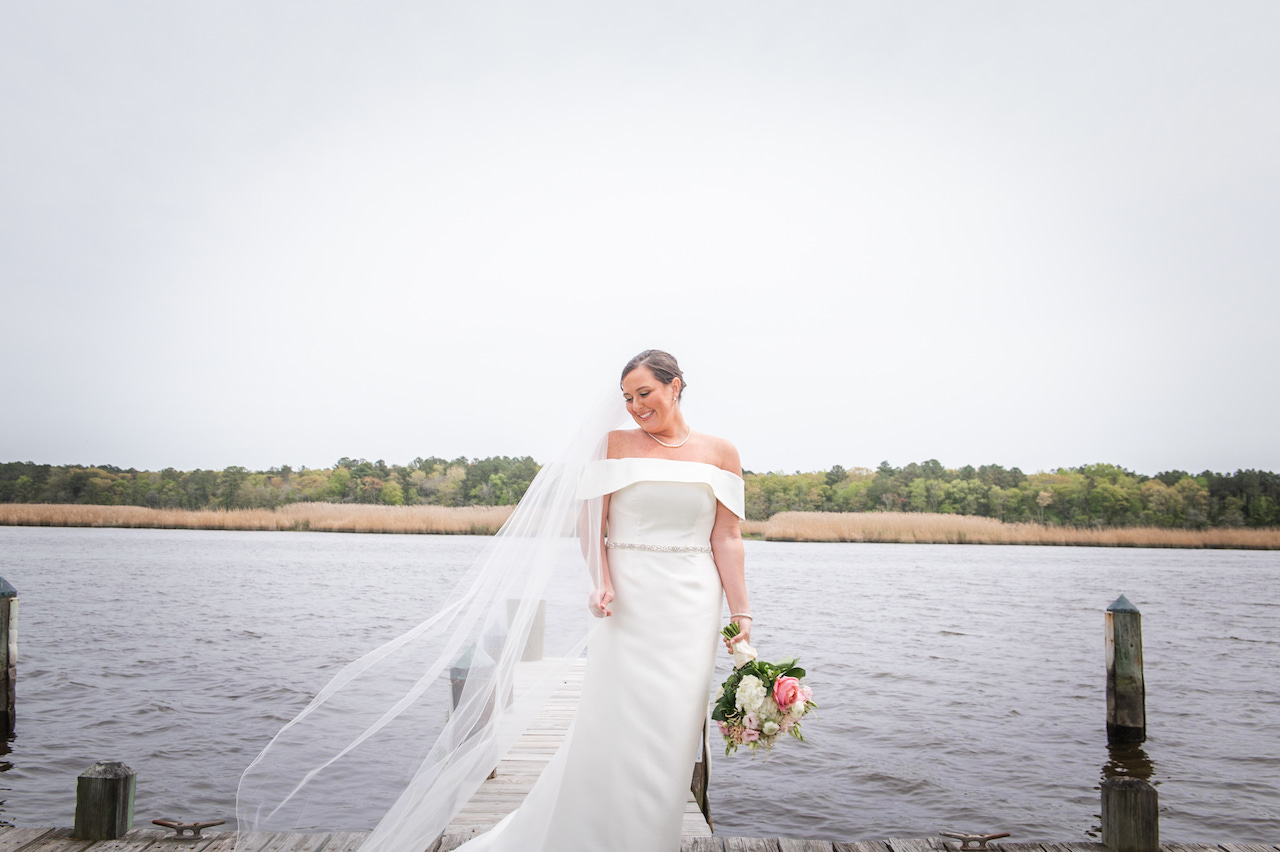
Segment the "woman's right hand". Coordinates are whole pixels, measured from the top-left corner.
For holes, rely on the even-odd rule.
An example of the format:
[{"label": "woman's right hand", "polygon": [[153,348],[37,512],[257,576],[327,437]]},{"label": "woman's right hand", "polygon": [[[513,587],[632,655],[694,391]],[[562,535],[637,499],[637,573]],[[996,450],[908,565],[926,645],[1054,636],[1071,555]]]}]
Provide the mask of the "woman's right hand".
[{"label": "woman's right hand", "polygon": [[593,616],[601,618],[612,616],[612,610],[608,607],[614,598],[614,592],[611,583],[605,583],[603,586],[592,591],[589,600],[589,608]]}]

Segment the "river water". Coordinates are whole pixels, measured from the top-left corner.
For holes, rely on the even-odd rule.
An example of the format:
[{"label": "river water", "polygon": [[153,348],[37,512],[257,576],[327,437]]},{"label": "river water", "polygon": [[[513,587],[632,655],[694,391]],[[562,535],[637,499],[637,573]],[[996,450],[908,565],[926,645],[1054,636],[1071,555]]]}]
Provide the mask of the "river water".
[{"label": "river water", "polygon": [[[1015,841],[1096,839],[1100,824],[1098,784],[1111,757],[1106,746],[1103,611],[1122,592],[1143,612],[1149,740],[1124,766],[1148,770],[1160,796],[1162,838],[1175,842],[1276,842],[1280,830],[1280,553],[1023,547],[775,543],[747,543],[748,579],[757,621],[753,641],[769,658],[800,654],[820,708],[805,723],[807,743],[783,741],[767,761],[740,754],[713,760],[712,805],[717,834],[849,839],[929,835],[944,830],[1013,832]],[[19,825],[71,825],[76,776],[97,759],[123,760],[138,772],[137,818],[233,819],[235,784],[246,762],[339,666],[421,620],[486,542],[472,537],[137,530],[0,528],[0,574],[18,589],[21,599],[17,729],[0,766],[0,820]]]}]

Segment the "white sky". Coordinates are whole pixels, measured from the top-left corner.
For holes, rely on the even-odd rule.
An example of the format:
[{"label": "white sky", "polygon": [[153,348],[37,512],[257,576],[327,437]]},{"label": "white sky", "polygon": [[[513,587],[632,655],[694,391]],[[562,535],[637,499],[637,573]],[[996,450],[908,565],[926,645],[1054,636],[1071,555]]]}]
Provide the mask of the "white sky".
[{"label": "white sky", "polygon": [[948,466],[994,463],[1034,470],[1106,460],[1138,470],[1280,468],[1276,331],[1280,290],[1280,3],[649,2],[645,3],[0,2],[0,460],[187,468],[328,466],[345,454],[405,463],[416,456],[551,455],[584,406],[634,352],[654,346],[677,354],[690,382],[686,408],[692,426],[735,440],[749,470],[807,470],[938,459]]}]

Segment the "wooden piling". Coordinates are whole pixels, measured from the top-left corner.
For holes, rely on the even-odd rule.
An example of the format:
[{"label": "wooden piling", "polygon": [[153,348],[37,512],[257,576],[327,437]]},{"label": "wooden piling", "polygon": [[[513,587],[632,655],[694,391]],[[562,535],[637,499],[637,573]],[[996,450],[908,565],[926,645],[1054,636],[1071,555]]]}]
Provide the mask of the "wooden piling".
[{"label": "wooden piling", "polygon": [[1103,780],[1101,787],[1102,825],[1102,842],[1113,852],[1160,852],[1158,821],[1158,795],[1156,789],[1145,780],[1129,777],[1114,777]]},{"label": "wooden piling", "polygon": [[114,840],[122,837],[132,828],[136,787],[136,774],[122,762],[99,761],[82,773],[77,780],[76,808],[73,837],[79,840]]},{"label": "wooden piling", "polygon": [[719,729],[711,727],[712,724],[708,718],[704,720],[701,735],[701,747],[698,760],[694,764],[690,788],[693,797],[708,824],[712,826],[712,821],[710,809],[709,788],[711,775],[711,761],[709,743],[710,731]]},{"label": "wooden piling", "polygon": [[16,589],[4,579],[0,577],[0,733],[13,733],[16,721],[16,676],[17,654],[18,616],[19,601]]},{"label": "wooden piling", "polygon": [[1146,740],[1145,697],[1141,626],[1141,617],[1138,609],[1122,594],[1106,609],[1105,618],[1107,731],[1108,741],[1113,744],[1141,743]]}]

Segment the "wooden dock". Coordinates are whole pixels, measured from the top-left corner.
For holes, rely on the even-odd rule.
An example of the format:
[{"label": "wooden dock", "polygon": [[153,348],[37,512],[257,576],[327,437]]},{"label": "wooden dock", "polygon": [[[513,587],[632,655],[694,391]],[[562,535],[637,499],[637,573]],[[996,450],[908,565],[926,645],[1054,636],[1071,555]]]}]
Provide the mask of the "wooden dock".
[{"label": "wooden dock", "polygon": [[[29,828],[0,828],[0,852],[233,852],[237,838],[236,832],[210,833],[199,839],[176,838],[172,832],[155,829],[135,829],[120,839],[94,842],[73,840],[70,829]],[[895,839],[847,842],[777,838],[755,838],[699,836],[684,838],[680,852],[956,852],[959,843],[938,838]],[[244,846],[237,852],[357,852],[367,834],[362,832],[302,833],[255,832],[246,835]],[[989,847],[996,852],[1110,852],[1107,847],[1096,843],[993,843]],[[1280,852],[1280,844],[1193,844],[1161,843],[1161,852]],[[424,852],[449,852],[466,840],[466,836],[446,835]]]},{"label": "wooden dock", "polygon": [[[445,835],[467,838],[490,828],[519,806],[566,737],[580,697],[585,664],[583,659],[571,667],[560,685],[524,734],[497,766],[494,776],[486,781],[445,830]],[[711,828],[690,791],[686,802],[682,830],[683,837],[712,837]],[[522,666],[538,666],[523,662]]]}]

